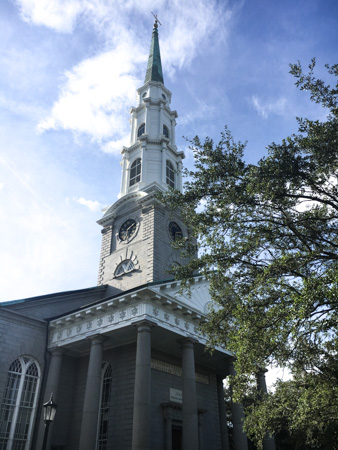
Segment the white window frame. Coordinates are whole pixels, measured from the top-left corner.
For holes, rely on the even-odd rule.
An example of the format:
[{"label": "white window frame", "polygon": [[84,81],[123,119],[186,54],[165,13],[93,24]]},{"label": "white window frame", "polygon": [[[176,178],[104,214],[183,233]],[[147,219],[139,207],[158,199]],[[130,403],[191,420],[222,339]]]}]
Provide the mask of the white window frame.
[{"label": "white window frame", "polygon": [[163,124],[163,136],[164,136],[169,139],[170,135],[169,129],[167,125]]},{"label": "white window frame", "polygon": [[[111,372],[110,381],[110,397],[108,405],[109,410],[110,410],[111,406],[111,399],[112,379],[112,367],[110,363],[104,362],[102,366],[101,384],[100,399],[100,404],[98,422],[97,431],[97,435],[96,450],[100,449],[99,445],[100,443],[100,431],[102,412],[102,402],[103,386],[107,369],[110,367]],[[106,448],[108,448],[107,443],[108,445],[108,439],[106,442]]]},{"label": "white window frame", "polygon": [[[129,187],[131,187],[135,185],[141,181],[142,163],[142,161],[140,157],[137,157],[132,163],[130,167],[129,182]],[[132,177],[132,171],[135,165],[136,175]]]},{"label": "white window frame", "polygon": [[[11,405],[13,408],[12,416],[9,415],[6,419],[2,421],[2,417],[0,417],[1,422],[8,426],[9,422],[7,419],[11,417],[11,420],[8,438],[4,448],[7,450],[12,450],[13,446],[18,442],[25,443],[24,450],[28,450],[30,447],[32,435],[34,419],[36,414],[38,395],[40,385],[41,373],[38,362],[30,356],[22,355],[12,362],[8,370],[6,389],[0,407],[0,411],[1,415],[5,413],[5,401],[10,399],[15,402]],[[28,393],[24,390],[27,373],[29,369],[34,363],[37,370],[37,376],[34,377],[36,381],[34,393],[33,392],[34,398],[32,406],[30,406],[30,412],[29,425],[25,441],[22,440],[18,441],[15,435],[17,430],[18,420],[22,401],[24,400],[24,394]],[[8,394],[8,389],[10,389],[10,380],[14,378],[13,375],[20,375],[20,379],[18,383],[17,391],[15,395],[15,399],[13,399],[13,394],[6,398],[6,394]],[[21,372],[10,371],[10,369],[16,361],[19,361],[21,368]],[[6,438],[4,435],[4,443]]]},{"label": "white window frame", "polygon": [[143,123],[138,127],[137,132],[137,136],[138,138],[144,134],[145,134],[145,123]]},{"label": "white window frame", "polygon": [[[173,163],[169,160],[166,160],[166,184],[170,187],[174,189],[175,189],[175,172]],[[168,174],[168,170],[169,172],[169,177]]]},{"label": "white window frame", "polygon": [[[124,275],[131,272],[135,269],[135,265],[133,261],[130,259],[126,259],[119,263],[115,271],[114,275],[116,278]],[[122,268],[122,272],[121,270]]]}]

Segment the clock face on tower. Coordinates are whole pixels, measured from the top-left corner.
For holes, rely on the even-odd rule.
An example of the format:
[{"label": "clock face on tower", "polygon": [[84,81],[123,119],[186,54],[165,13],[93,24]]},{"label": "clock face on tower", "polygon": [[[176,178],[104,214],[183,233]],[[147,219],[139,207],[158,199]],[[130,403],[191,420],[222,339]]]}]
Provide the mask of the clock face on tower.
[{"label": "clock face on tower", "polygon": [[178,238],[182,238],[183,234],[181,229],[179,225],[175,222],[170,222],[169,225],[169,234],[171,238],[171,239],[175,241]]},{"label": "clock face on tower", "polygon": [[135,234],[136,233],[137,225],[136,221],[133,219],[129,219],[125,222],[124,222],[120,228],[119,233],[119,239],[124,242],[126,241],[130,241]]}]

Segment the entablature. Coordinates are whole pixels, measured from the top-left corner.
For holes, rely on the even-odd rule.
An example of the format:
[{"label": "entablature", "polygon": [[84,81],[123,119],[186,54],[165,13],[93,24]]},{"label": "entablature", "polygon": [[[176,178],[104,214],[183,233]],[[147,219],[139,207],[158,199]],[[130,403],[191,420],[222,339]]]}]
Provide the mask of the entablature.
[{"label": "entablature", "polygon": [[199,326],[205,319],[204,315],[194,307],[172,297],[167,296],[165,292],[166,288],[160,289],[157,293],[152,286],[142,288],[138,291],[120,295],[97,304],[90,305],[72,313],[50,321],[50,336],[49,347],[63,346],[85,339],[91,335],[111,333],[115,330],[130,326],[141,320],[150,320],[159,326],[184,337],[192,337],[200,342],[205,342],[205,338],[200,333]]}]

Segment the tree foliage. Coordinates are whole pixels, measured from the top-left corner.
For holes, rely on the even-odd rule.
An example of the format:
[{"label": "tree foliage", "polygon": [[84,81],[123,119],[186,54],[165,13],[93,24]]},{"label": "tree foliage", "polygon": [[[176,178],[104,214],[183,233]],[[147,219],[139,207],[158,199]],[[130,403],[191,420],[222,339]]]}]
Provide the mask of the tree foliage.
[{"label": "tree foliage", "polygon": [[[183,239],[176,243],[190,258],[189,265],[174,268],[173,273],[187,285],[196,271],[205,274],[210,281],[212,298],[217,306],[210,311],[208,321],[204,327],[210,346],[224,345],[236,354],[236,370],[235,391],[239,399],[243,398],[258,368],[272,363],[289,368],[302,381],[302,376],[312,380],[307,389],[308,397],[301,405],[296,403],[291,407],[302,408],[302,417],[309,418],[314,409],[314,400],[318,394],[314,386],[319,383],[336,398],[336,417],[338,416],[337,395],[337,377],[338,233],[338,84],[333,87],[314,77],[315,60],[313,60],[306,75],[299,63],[291,66],[291,74],[296,77],[296,85],[302,90],[310,92],[311,100],[327,108],[328,115],[325,121],[297,118],[299,132],[278,143],[268,145],[268,154],[255,164],[245,163],[244,155],[245,144],[234,140],[227,127],[218,143],[207,137],[203,143],[197,136],[190,142],[195,158],[195,168],[187,172],[184,193],[171,191],[164,200],[174,209],[180,208],[183,220],[190,226],[191,239]],[[273,405],[262,401],[261,408],[251,409],[246,420],[247,430],[258,442],[263,436],[262,423],[268,430],[270,408],[272,418]],[[323,426],[309,421],[308,442],[314,444],[311,433]],[[277,392],[281,395],[288,389],[297,397],[294,383],[288,383]],[[338,65],[326,68],[332,76],[338,76]],[[254,428],[262,430],[258,436]]]}]

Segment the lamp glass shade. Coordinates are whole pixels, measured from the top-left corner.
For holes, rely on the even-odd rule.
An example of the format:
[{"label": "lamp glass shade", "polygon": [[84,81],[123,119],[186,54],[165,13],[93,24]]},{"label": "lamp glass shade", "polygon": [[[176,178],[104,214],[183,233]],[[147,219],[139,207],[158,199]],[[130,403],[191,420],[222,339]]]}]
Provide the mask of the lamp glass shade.
[{"label": "lamp glass shade", "polygon": [[53,396],[51,396],[50,400],[44,404],[43,403],[44,413],[44,421],[47,422],[51,422],[54,420],[56,412],[57,406],[55,402],[53,402]]}]

